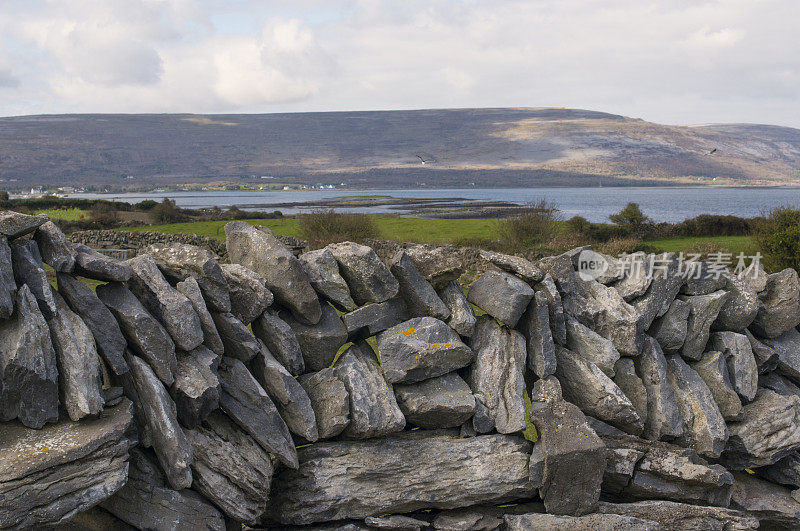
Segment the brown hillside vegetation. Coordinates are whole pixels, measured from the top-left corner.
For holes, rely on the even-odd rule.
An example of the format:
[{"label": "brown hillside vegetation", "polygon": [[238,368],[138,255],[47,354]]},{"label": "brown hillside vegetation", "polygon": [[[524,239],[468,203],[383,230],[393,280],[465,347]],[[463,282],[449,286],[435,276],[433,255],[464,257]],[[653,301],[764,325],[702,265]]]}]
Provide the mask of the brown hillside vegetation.
[{"label": "brown hillside vegetation", "polygon": [[778,185],[800,183],[800,130],[785,127],[737,124],[694,126],[668,126],[601,112],[566,109],[528,109],[523,108],[231,115],[80,115],[0,117],[0,178],[24,183],[129,186],[169,184],[267,176],[303,183],[347,184],[361,187],[482,186],[673,184]]}]

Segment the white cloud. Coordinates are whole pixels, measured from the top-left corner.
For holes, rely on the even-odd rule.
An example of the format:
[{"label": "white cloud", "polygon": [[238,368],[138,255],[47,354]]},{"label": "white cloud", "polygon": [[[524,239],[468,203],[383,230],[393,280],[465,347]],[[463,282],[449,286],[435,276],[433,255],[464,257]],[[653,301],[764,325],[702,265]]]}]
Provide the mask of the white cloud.
[{"label": "white cloud", "polygon": [[15,4],[0,12],[0,87],[4,84],[0,114],[27,112],[242,112],[490,106],[556,106],[593,108],[669,123],[729,121],[773,122],[800,126],[800,4],[793,0],[652,0],[644,3],[638,0],[351,0],[340,4],[315,0],[238,1],[221,4],[208,0],[56,0]]}]

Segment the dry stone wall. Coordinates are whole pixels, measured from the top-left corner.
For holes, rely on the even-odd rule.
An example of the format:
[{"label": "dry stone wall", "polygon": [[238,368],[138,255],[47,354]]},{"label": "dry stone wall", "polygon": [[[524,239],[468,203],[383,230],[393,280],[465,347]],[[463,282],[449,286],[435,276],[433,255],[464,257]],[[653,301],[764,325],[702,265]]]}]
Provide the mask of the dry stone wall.
[{"label": "dry stone wall", "polygon": [[[403,246],[389,253],[347,241],[297,256],[268,230],[237,221],[225,226],[228,263],[221,263],[213,250],[182,241],[153,242],[125,263],[106,257],[81,243],[70,242],[45,218],[0,212],[0,528],[229,529],[244,526],[283,529],[739,529],[800,528],[800,281],[792,269],[769,275],[755,268],[741,275],[683,277],[674,254],[657,257],[667,266],[655,275],[624,269],[612,257],[600,257],[609,267],[589,279],[576,269],[583,249],[533,263],[518,257],[474,250],[472,263],[445,247]],[[479,261],[487,268],[465,292],[458,280]],[[44,263],[57,271],[57,290],[48,284]],[[80,277],[102,282],[93,291]]]}]

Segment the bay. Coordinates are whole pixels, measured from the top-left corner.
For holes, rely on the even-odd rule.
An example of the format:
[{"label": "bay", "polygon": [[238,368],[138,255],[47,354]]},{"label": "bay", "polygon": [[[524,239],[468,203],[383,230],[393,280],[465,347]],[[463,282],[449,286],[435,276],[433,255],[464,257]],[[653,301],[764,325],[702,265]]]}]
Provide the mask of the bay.
[{"label": "bay", "polygon": [[[68,197],[109,199],[134,203],[147,199],[159,201],[166,197],[173,199],[180,207],[197,209],[218,206],[225,209],[233,204],[249,210],[279,210],[286,215],[307,212],[320,207],[305,206],[301,203],[340,198],[380,196],[407,199],[433,199],[456,198],[472,201],[505,201],[521,205],[545,199],[561,210],[563,219],[579,215],[593,222],[606,222],[610,214],[618,212],[629,202],[638,203],[645,214],[655,221],[677,222],[703,214],[734,215],[744,217],[755,217],[769,209],[781,206],[800,207],[800,187],[759,188],[660,187],[594,187],[590,188],[576,188],[408,189],[251,191],[127,193],[123,194],[73,194]],[[335,209],[339,211],[408,215],[412,214],[413,206],[373,205]]]}]

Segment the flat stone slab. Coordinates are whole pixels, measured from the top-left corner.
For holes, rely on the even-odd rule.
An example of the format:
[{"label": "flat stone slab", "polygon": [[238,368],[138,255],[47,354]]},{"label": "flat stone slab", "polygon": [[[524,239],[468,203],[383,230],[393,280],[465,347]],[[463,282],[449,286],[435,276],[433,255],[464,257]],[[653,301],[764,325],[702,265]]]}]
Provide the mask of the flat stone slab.
[{"label": "flat stone slab", "polygon": [[291,311],[296,318],[313,325],[319,321],[321,309],[319,300],[300,262],[284,244],[266,227],[256,227],[243,221],[234,221],[225,225],[226,246],[231,263],[239,264],[253,271],[265,280],[276,301]]},{"label": "flat stone slab", "polygon": [[248,329],[246,325],[238,319],[231,313],[221,313],[213,312],[211,315],[216,329],[222,341],[224,349],[225,356],[235,358],[244,362],[248,362],[256,356],[260,349],[258,341]]},{"label": "flat stone slab", "polygon": [[220,356],[224,354],[224,346],[215,324],[203,297],[198,283],[192,276],[183,281],[176,284],[176,289],[188,298],[197,314],[200,320],[201,327],[203,334],[203,345],[208,348],[216,354]]},{"label": "flat stone slab", "polygon": [[65,299],[73,311],[81,317],[92,333],[94,337],[99,352],[113,373],[119,376],[129,371],[124,358],[124,354],[127,343],[114,316],[87,284],[67,274],[57,273],[57,279],[59,292]]},{"label": "flat stone slab", "polygon": [[530,417],[537,430],[539,437],[531,456],[529,470],[531,478],[539,487],[539,493],[549,513],[562,515],[581,516],[595,511],[600,494],[600,489],[606,464],[605,446],[587,422],[584,414],[574,405],[561,399],[557,393],[546,401],[533,401],[531,408]]},{"label": "flat stone slab", "polygon": [[421,317],[408,320],[378,334],[378,349],[381,359],[381,364],[389,383],[412,383],[442,375],[469,365],[474,359],[474,352],[462,342],[458,334],[444,322],[432,317]]},{"label": "flat stone slab", "polygon": [[21,286],[16,295],[16,304],[17,310],[10,320],[0,321],[0,421],[8,421],[17,418],[26,426],[32,428],[40,428],[48,422],[58,421],[59,387],[56,354],[53,347],[48,326],[31,291],[26,284]]},{"label": "flat stone slab", "polygon": [[744,531],[758,529],[759,523],[756,518],[740,511],[718,507],[709,507],[659,500],[651,500],[632,503],[624,503],[618,504],[599,502],[599,512],[606,514],[616,514],[651,520],[659,523],[665,529],[699,529],[719,531],[738,530]]},{"label": "flat stone slab", "polygon": [[218,371],[221,385],[220,408],[237,424],[250,435],[266,450],[274,454],[285,465],[292,468],[297,468],[297,456],[294,444],[289,430],[274,404],[266,392],[247,369],[242,362],[236,359],[224,357]]},{"label": "flat stone slab", "polygon": [[444,303],[429,282],[422,276],[404,251],[398,251],[390,265],[390,270],[400,284],[400,294],[406,303],[406,307],[410,315],[414,317],[430,316],[442,320],[447,320],[450,316],[450,310]]},{"label": "flat stone slab", "polygon": [[768,389],[760,389],[754,401],[744,406],[741,421],[729,424],[730,437],[721,460],[728,469],[735,470],[760,467],[773,464],[800,448],[800,396],[795,395],[791,396],[780,395]]},{"label": "flat stone slab", "polygon": [[220,385],[217,370],[220,358],[207,348],[202,345],[188,353],[181,353],[178,357],[174,383],[169,391],[175,402],[179,421],[185,427],[190,429],[199,426],[208,415],[219,407],[219,401]]},{"label": "flat stone slab", "polygon": [[200,345],[203,341],[204,336],[199,317],[192,304],[187,297],[170,285],[159,269],[154,259],[148,255],[140,255],[127,261],[135,273],[127,284],[129,288],[150,312],[155,317],[162,323],[179,349],[189,351]]},{"label": "flat stone slab", "polygon": [[44,262],[51,266],[54,270],[69,273],[74,269],[75,263],[75,258],[64,234],[52,221],[48,221],[38,227],[34,234],[34,239],[38,247]]},{"label": "flat stone slab", "polygon": [[230,296],[230,312],[243,322],[248,325],[273,304],[274,296],[267,286],[267,282],[249,269],[238,264],[222,264],[221,267],[226,281]]},{"label": "flat stone slab", "polygon": [[305,374],[297,379],[308,395],[314,412],[317,423],[319,438],[324,439],[330,438],[340,434],[350,423],[350,405],[349,394],[344,384],[337,376],[335,368],[327,368],[317,372]]},{"label": "flat stone slab", "polygon": [[775,338],[800,324],[800,281],[795,270],[788,268],[780,272],[768,275],[765,292],[761,293],[759,297],[761,302],[757,314],[750,327],[757,335],[768,338]]},{"label": "flat stone slab", "polygon": [[274,402],[290,431],[309,442],[315,442],[319,437],[317,422],[310,398],[302,386],[272,355],[262,342],[260,350],[249,366],[252,374]]},{"label": "flat stone slab", "polygon": [[643,437],[650,440],[675,440],[683,435],[683,419],[675,395],[669,382],[666,358],[661,348],[656,340],[649,336],[645,335],[641,355],[633,360],[637,373],[641,378],[647,392],[647,406],[648,410]]},{"label": "flat stone slab", "polygon": [[476,321],[476,317],[472,308],[463,292],[460,284],[456,281],[452,281],[436,292],[450,311],[450,317],[446,320],[447,324],[457,332],[461,336],[467,338],[471,337],[473,332]]},{"label": "flat stone slab", "polygon": [[504,515],[505,529],[509,531],[566,531],[578,529],[595,529],[600,530],[605,529],[647,531],[661,530],[661,525],[654,521],[628,516],[609,514],[592,514],[576,517],[534,513],[522,515]]},{"label": "flat stone slab", "polygon": [[493,319],[487,315],[479,317],[471,343],[475,356],[475,361],[470,367],[468,381],[476,399],[476,409],[475,422],[485,421],[486,431],[490,431],[493,426],[499,433],[512,433],[524,430],[526,425],[524,400],[525,388],[524,375],[526,354],[524,337],[518,332],[501,326]]},{"label": "flat stone slab", "polygon": [[384,436],[404,430],[406,421],[397,403],[391,386],[387,381],[371,347],[363,341],[350,346],[335,363],[336,375],[343,383],[349,395],[351,420],[343,433],[346,437],[360,439]]},{"label": "flat stone slab", "polygon": [[133,276],[133,271],[129,264],[109,257],[98,252],[83,244],[69,243],[70,247],[75,257],[74,274],[88,278],[103,281],[127,282]]},{"label": "flat stone slab", "polygon": [[118,518],[140,529],[153,529],[175,531],[186,529],[203,529],[221,531],[225,529],[225,521],[219,510],[192,489],[174,490],[168,486],[158,466],[150,453],[137,448],[131,452],[131,460],[127,483],[113,496],[102,503],[102,507]]},{"label": "flat stone slab", "polygon": [[148,444],[154,450],[163,471],[170,485],[177,490],[188,488],[192,482],[192,476],[190,468],[193,459],[191,446],[178,422],[176,406],[163,385],[146,362],[132,354],[128,354],[127,359],[130,369],[129,377],[136,394],[137,404]]},{"label": "flat stone slab", "polygon": [[321,317],[315,325],[306,325],[287,314],[278,314],[289,325],[298,341],[307,370],[316,371],[329,367],[333,362],[338,350],[347,342],[348,334],[346,326],[333,307],[326,303],[321,308]]},{"label": "flat stone slab", "polygon": [[14,308],[14,302],[17,288],[11,261],[11,250],[5,237],[0,237],[0,319],[7,319],[12,315]]},{"label": "flat stone slab", "polygon": [[96,415],[103,410],[104,400],[100,372],[100,360],[91,332],[79,316],[70,310],[63,298],[55,291],[54,296],[58,314],[48,322],[52,344],[55,351],[58,370],[59,396],[61,404],[66,410],[71,420],[76,421],[90,415]]},{"label": "flat stone slab", "polygon": [[523,281],[508,273],[492,271],[487,271],[470,286],[467,297],[468,301],[485,311],[511,328],[515,327],[534,295],[533,289]]},{"label": "flat stone slab", "polygon": [[345,324],[349,337],[354,338],[369,338],[409,318],[403,299],[394,298],[382,303],[367,304],[342,316],[342,320]]},{"label": "flat stone slab", "polygon": [[242,430],[223,413],[217,410],[211,414],[202,425],[193,430],[187,430],[187,436],[192,443],[195,460],[192,466],[194,479],[194,488],[223,511],[230,518],[249,525],[258,526],[261,515],[265,512],[269,496],[273,465],[270,455],[250,436]]},{"label": "flat stone slab", "polygon": [[153,256],[166,277],[174,283],[181,282],[192,276],[198,282],[205,300],[209,307],[215,311],[224,312],[231,311],[231,303],[227,282],[222,270],[214,254],[209,251],[198,246],[176,242],[153,244],[142,250],[140,254],[148,254]]},{"label": "flat stone slab", "polygon": [[568,400],[577,405],[586,413],[610,424],[628,433],[636,435],[641,434],[644,428],[644,424],[636,409],[629,399],[615,383],[593,363],[582,358],[569,350],[559,346],[556,350],[557,363],[556,374],[561,384],[564,396]]},{"label": "flat stone slab", "polygon": [[305,363],[300,344],[292,328],[272,310],[267,310],[251,324],[252,331],[255,337],[262,341],[279,362],[293,375],[297,376],[305,372]]},{"label": "flat stone slab", "polygon": [[177,363],[174,342],[165,328],[156,318],[152,316],[134,294],[121,283],[108,283],[97,287],[95,291],[98,297],[114,316],[130,346],[136,353],[148,362],[162,382],[167,386],[173,384]]},{"label": "flat stone slab", "polygon": [[684,432],[679,444],[692,448],[700,454],[707,457],[718,458],[724,449],[728,438],[728,431],[724,419],[710,390],[699,374],[695,371],[677,354],[672,354],[666,358],[670,384],[675,395],[684,422]]},{"label": "flat stone slab", "polygon": [[135,443],[135,438],[131,401],[124,400],[119,405],[106,409],[102,417],[75,422],[64,420],[37,430],[26,428],[18,423],[0,423],[0,528],[34,528],[58,524],[77,513],[88,509],[110,496],[127,482],[128,474],[128,451]]},{"label": "flat stone slab", "polygon": [[0,234],[10,239],[21,237],[34,231],[40,226],[49,221],[49,218],[45,215],[28,215],[12,211],[2,210],[0,213]]},{"label": "flat stone slab", "polygon": [[407,385],[395,385],[394,389],[398,404],[406,419],[410,423],[425,429],[452,428],[459,426],[471,418],[475,410],[475,399],[468,384],[454,372],[442,376]]},{"label": "flat stone slab", "polygon": [[[400,436],[363,441],[319,443],[299,450],[300,468],[296,471],[283,470],[274,479],[269,514],[283,524],[303,524],[351,518],[359,519],[397,512],[410,512],[418,509],[435,508],[446,509],[469,506],[478,503],[502,503],[534,496],[536,489],[529,481],[528,465],[531,443],[518,436],[490,435],[462,439],[448,433],[434,432],[414,432]],[[348,475],[341,475],[341,470],[349,470]]]},{"label": "flat stone slab", "polygon": [[351,297],[349,287],[339,271],[339,267],[333,254],[327,249],[320,249],[307,252],[298,257],[313,287],[321,296],[329,301],[340,310],[345,312],[354,311],[358,307]]},{"label": "flat stone slab", "polygon": [[399,283],[373,250],[369,247],[351,242],[332,244],[326,247],[334,256],[339,266],[339,271],[349,287],[351,295],[356,304],[360,306],[369,303],[379,303],[384,302],[397,296],[399,289]]}]

